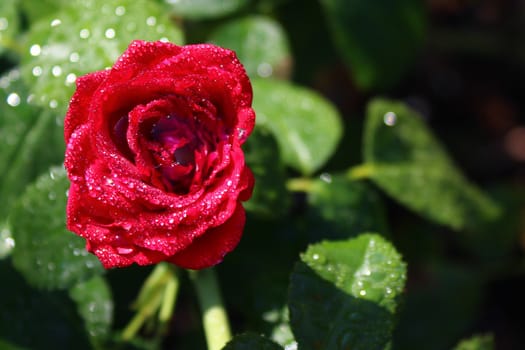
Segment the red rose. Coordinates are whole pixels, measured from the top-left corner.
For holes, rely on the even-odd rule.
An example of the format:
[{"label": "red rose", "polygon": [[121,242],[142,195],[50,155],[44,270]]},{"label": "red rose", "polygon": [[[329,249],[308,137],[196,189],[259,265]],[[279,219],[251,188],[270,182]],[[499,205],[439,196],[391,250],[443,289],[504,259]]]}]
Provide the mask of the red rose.
[{"label": "red rose", "polygon": [[245,212],[240,202],[250,198],[254,182],[252,173],[246,166],[241,146],[253,129],[255,116],[251,106],[252,92],[249,80],[234,52],[208,44],[179,46],[170,43],[134,41],[111,69],[92,73],[79,78],[65,120],[66,157],[65,166],[71,181],[67,207],[67,228],[87,240],[87,249],[96,255],[106,268],[127,266],[135,262],[142,265],[168,261],[185,268],[200,269],[219,263],[239,242],[245,222]]}]

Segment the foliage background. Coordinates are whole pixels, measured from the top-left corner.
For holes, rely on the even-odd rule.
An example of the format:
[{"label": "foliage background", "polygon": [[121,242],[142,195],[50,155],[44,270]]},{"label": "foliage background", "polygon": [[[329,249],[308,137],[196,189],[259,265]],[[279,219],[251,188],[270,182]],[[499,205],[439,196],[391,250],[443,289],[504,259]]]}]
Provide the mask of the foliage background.
[{"label": "foliage background", "polygon": [[[83,241],[64,230],[64,204],[68,184],[60,165],[63,159],[62,119],[77,76],[110,66],[132,39],[156,40],[164,38],[179,44],[210,41],[236,50],[253,81],[258,127],[246,147],[247,159],[258,178],[253,200],[247,203],[248,221],[242,243],[216,268],[234,333],[255,332],[291,348],[316,348],[309,335],[323,335],[325,349],[344,348],[345,343],[362,349],[384,348],[389,341],[393,349],[448,349],[477,333],[489,336],[461,343],[458,348],[480,349],[493,341],[496,349],[516,349],[525,344],[524,305],[524,168],[525,154],[524,85],[525,72],[524,37],[525,4],[520,1],[472,0],[399,0],[395,1],[337,0],[159,0],[123,1],[3,0],[0,5],[0,225],[0,348],[13,349],[83,348],[192,349],[206,348],[197,301],[187,274],[179,271],[180,289],[174,316],[167,325],[149,324],[130,344],[122,341],[119,334],[135,313],[130,306],[152,268],[136,267],[104,272],[95,258],[85,253]],[[400,273],[393,282],[399,293],[385,299],[383,279],[372,281],[365,299],[344,286],[354,283],[356,260],[366,243],[387,240],[380,256],[395,259],[399,251],[408,269],[404,285],[404,263],[399,262]],[[323,329],[340,305],[356,310],[357,320],[339,318],[331,333]],[[324,256],[351,270],[353,278],[341,273],[332,276],[315,261]],[[313,306],[305,320],[292,317],[291,326],[286,310],[306,306]],[[260,338],[248,335],[231,346],[255,349]],[[327,298],[309,303],[307,290],[317,290]],[[394,111],[395,120],[382,119]],[[366,236],[363,232],[377,232],[381,236]],[[383,292],[369,293],[380,284]],[[379,261],[377,271],[386,271]]]}]

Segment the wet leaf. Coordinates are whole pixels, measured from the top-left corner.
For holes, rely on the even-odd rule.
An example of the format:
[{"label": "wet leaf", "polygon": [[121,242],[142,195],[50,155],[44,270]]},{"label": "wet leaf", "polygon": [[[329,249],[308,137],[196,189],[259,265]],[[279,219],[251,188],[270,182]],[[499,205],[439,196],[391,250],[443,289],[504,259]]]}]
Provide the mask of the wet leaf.
[{"label": "wet leaf", "polygon": [[222,350],[282,350],[283,348],[274,342],[262,336],[256,334],[247,333],[235,336]]},{"label": "wet leaf", "polygon": [[240,9],[247,4],[249,0],[223,0],[219,1],[213,0],[163,0],[172,7],[174,15],[190,19],[200,19],[221,17],[234,12]]},{"label": "wet leaf", "polygon": [[67,0],[41,0],[37,1],[31,0],[19,0],[22,6],[23,11],[28,20],[31,24],[38,20],[42,18],[47,17],[54,13],[58,12],[62,6],[66,5],[71,1]]},{"label": "wet leaf", "polygon": [[12,349],[4,346],[3,340],[16,349],[35,350],[62,349],[90,349],[88,338],[81,328],[82,321],[75,312],[74,304],[65,292],[52,292],[42,291],[31,288],[17,272],[13,269],[8,260],[0,261],[0,276],[2,276],[2,283],[0,303],[0,349]]},{"label": "wet leaf", "polygon": [[126,48],[132,40],[138,39],[154,41],[164,38],[178,44],[182,44],[183,39],[181,30],[170,21],[162,6],[153,1],[139,0],[124,0],[112,5],[104,0],[94,0],[82,1],[78,0],[49,17],[41,20],[31,26],[26,43],[26,50],[22,63],[22,74],[35,96],[35,102],[64,114],[74,89],[76,77],[111,66]]},{"label": "wet leaf", "polygon": [[425,27],[424,5],[418,0],[403,0],[399,1],[381,0],[377,1],[359,0],[322,0],[321,3],[328,21],[336,46],[358,85],[364,89],[385,89],[396,83],[409,68],[423,43]]},{"label": "wet leaf", "polygon": [[455,229],[473,229],[499,216],[499,207],[475,186],[469,183],[449,158],[445,150],[432,134],[418,114],[400,102],[376,99],[368,107],[364,139],[364,160],[370,167],[370,177],[379,187],[401,203],[423,216],[436,222],[447,225]]},{"label": "wet leaf", "polygon": [[19,15],[17,11],[18,0],[2,0],[0,3],[0,56],[5,49],[13,48],[13,45],[17,45],[15,37],[18,33],[19,29]]},{"label": "wet leaf", "polygon": [[274,138],[271,134],[262,127],[258,127],[252,133],[243,147],[245,152],[246,161],[250,168],[254,174],[256,182],[251,199],[244,204],[246,210],[253,212],[263,217],[269,217],[282,216],[286,214],[289,208],[291,200],[290,194],[285,187],[285,181],[286,177],[284,165],[279,156],[278,147]]},{"label": "wet leaf", "polygon": [[76,302],[78,312],[84,321],[86,331],[95,347],[108,337],[110,331],[113,317],[113,304],[110,287],[102,276],[96,276],[86,281],[81,282],[69,289],[69,294],[72,300]]},{"label": "wet leaf", "polygon": [[51,168],[48,173],[41,176],[24,192],[13,208],[9,219],[15,244],[12,256],[14,266],[27,280],[33,286],[44,289],[63,289],[85,280],[104,271],[101,265],[94,255],[89,254],[85,248],[85,240],[66,230],[65,222],[66,192],[70,185],[63,168]]},{"label": "wet leaf", "polygon": [[331,239],[345,239],[353,237],[363,232],[379,232],[384,236],[388,234],[385,211],[379,195],[369,186],[365,182],[353,181],[348,180],[345,175],[339,174],[332,175],[325,173],[314,181],[307,198],[309,206],[307,216],[312,223],[310,232],[314,232],[316,238]]},{"label": "wet leaf", "polygon": [[330,102],[312,90],[294,85],[287,82],[273,80],[253,79],[252,83],[254,92],[253,106],[257,114],[257,123],[268,128],[275,136],[285,163],[304,174],[310,174],[322,167],[334,152],[342,134],[342,123],[338,112]]},{"label": "wet leaf", "polygon": [[486,335],[477,335],[465,340],[461,341],[453,350],[492,350],[495,348],[494,339],[490,333]]},{"label": "wet leaf", "polygon": [[394,325],[394,315],[406,278],[406,266],[392,245],[377,234],[363,234],[356,238],[344,241],[327,241],[310,246],[292,272],[289,295],[290,318],[293,331],[301,349],[383,349],[389,341]]},{"label": "wet leaf", "polygon": [[259,16],[250,16],[227,22],[215,30],[210,37],[209,40],[217,45],[231,49],[235,51],[239,59],[243,64],[249,76],[265,78],[272,77],[280,77],[285,78],[290,75],[291,63],[291,54],[286,34],[280,24],[269,17]]}]

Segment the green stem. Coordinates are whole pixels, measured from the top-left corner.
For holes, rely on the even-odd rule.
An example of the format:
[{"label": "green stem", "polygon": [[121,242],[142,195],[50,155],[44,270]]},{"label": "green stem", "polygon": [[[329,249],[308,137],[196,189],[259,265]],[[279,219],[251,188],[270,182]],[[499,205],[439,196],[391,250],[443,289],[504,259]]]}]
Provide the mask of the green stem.
[{"label": "green stem", "polygon": [[307,178],[292,178],[294,179],[289,179],[286,183],[286,187],[289,191],[296,192],[311,192],[313,186],[313,182],[311,179]]},{"label": "green stem", "polygon": [[225,309],[221,297],[217,279],[214,270],[211,268],[198,271],[190,271],[190,275],[195,287],[201,308],[203,325],[204,330],[208,347],[208,350],[221,350],[227,342],[231,339],[231,332]]},{"label": "green stem", "polygon": [[357,165],[350,168],[346,173],[348,179],[353,180],[358,180],[370,178],[373,174],[375,170],[374,165],[370,163],[365,163],[363,164]]},{"label": "green stem", "polygon": [[21,56],[24,54],[24,48],[16,42],[10,38],[6,37],[4,37],[0,39],[0,46],[12,51]]},{"label": "green stem", "polygon": [[159,263],[145,281],[133,306],[138,311],[123,331],[122,335],[122,339],[126,341],[131,340],[145,323],[149,320],[152,320],[153,316],[158,312],[158,318],[161,324],[158,326],[163,327],[171,318],[177,296],[179,282],[176,272],[170,264],[166,263]]}]

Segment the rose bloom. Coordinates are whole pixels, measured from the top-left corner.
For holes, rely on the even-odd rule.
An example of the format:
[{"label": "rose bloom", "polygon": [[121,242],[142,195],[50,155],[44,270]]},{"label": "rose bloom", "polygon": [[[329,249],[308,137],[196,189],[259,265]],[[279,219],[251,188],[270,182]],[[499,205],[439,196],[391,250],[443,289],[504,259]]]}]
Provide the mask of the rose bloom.
[{"label": "rose bloom", "polygon": [[106,268],[121,267],[135,263],[144,265],[167,261],[185,268],[200,269],[219,263],[240,241],[245,222],[245,213],[241,203],[250,198],[254,183],[253,175],[246,165],[241,146],[254,127],[255,113],[251,107],[252,89],[245,71],[234,52],[210,44],[179,46],[164,42],[133,41],[111,69],[88,74],[79,78],[65,120],[65,137],[66,145],[65,166],[71,183],[67,206],[67,228],[87,240],[87,250],[95,254]]}]

